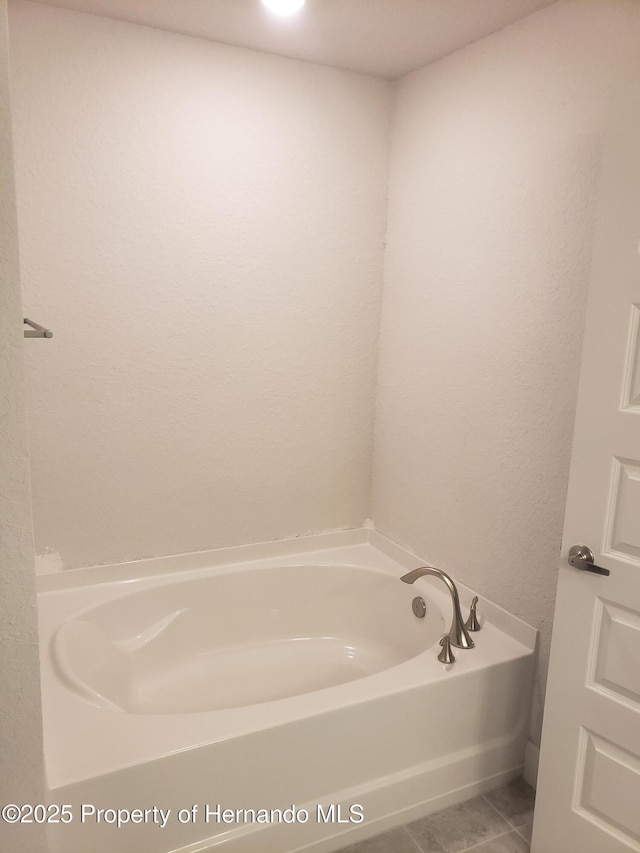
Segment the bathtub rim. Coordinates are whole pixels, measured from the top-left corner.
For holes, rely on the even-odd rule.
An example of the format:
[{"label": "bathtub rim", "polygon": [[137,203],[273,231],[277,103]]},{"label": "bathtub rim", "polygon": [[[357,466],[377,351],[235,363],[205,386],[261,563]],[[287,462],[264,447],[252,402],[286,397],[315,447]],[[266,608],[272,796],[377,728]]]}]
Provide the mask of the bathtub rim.
[{"label": "bathtub rim", "polygon": [[[383,560],[385,568],[399,570],[398,575],[419,565],[433,565],[431,561],[421,558],[369,526],[346,530],[332,531],[303,536],[172,555],[139,558],[124,562],[67,569],[55,572],[38,574],[36,578],[37,595],[123,581],[131,582],[169,575],[179,572],[196,572],[225,567],[238,568],[259,563],[265,567],[278,564],[278,560],[299,560],[301,565],[308,565],[321,554],[326,556],[328,565],[350,565],[364,567],[361,558],[369,553],[369,547]],[[488,621],[523,645],[536,649],[538,630],[485,596],[475,591],[459,578],[456,567],[441,565],[442,569],[449,572],[458,587],[462,608],[468,608],[474,595],[479,596],[479,606]],[[440,584],[437,579],[426,577],[417,582],[440,592]],[[356,562],[343,562],[338,555],[344,548],[346,557],[355,558]],[[176,560],[182,568],[176,569]]]}]

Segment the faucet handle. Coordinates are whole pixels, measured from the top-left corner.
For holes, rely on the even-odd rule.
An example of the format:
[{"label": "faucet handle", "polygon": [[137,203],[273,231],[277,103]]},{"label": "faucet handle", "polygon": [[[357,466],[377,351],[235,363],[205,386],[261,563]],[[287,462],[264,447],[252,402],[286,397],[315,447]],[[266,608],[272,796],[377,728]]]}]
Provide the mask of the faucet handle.
[{"label": "faucet handle", "polygon": [[456,659],[451,648],[451,639],[448,634],[444,634],[440,640],[439,643],[442,649],[438,656],[438,660],[446,664],[450,664],[454,663]]},{"label": "faucet handle", "polygon": [[465,628],[470,631],[479,631],[482,627],[477,618],[476,610],[479,598],[475,595],[471,603],[469,616],[465,623]]}]

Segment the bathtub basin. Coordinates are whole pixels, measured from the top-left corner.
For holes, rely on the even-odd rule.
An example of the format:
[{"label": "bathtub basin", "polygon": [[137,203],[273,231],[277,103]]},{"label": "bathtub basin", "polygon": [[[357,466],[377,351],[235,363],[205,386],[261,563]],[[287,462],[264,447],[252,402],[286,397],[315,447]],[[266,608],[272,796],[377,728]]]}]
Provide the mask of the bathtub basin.
[{"label": "bathtub basin", "polygon": [[179,714],[245,706],[302,694],[365,677],[400,664],[434,645],[446,629],[443,614],[435,606],[423,621],[413,617],[408,596],[396,579],[385,573],[354,567],[293,565],[264,571],[257,569],[193,579],[123,596],[91,609],[60,625],[50,645],[53,665],[62,682],[81,698],[102,709],[137,714]]}]

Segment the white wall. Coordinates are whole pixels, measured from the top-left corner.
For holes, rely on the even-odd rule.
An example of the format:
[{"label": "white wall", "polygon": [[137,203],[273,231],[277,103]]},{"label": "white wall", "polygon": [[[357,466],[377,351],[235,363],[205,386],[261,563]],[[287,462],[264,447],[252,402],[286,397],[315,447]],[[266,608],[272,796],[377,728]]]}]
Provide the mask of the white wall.
[{"label": "white wall", "polygon": [[361,525],[369,512],[375,366],[382,274],[391,85],[376,79],[69,11],[20,2],[12,6],[12,72],[25,314],[55,331],[52,340],[34,342],[27,359],[36,549],[52,567],[68,567],[202,549]]},{"label": "white wall", "polygon": [[399,81],[393,121],[387,244],[376,427],[373,515],[377,528],[540,628],[542,644],[532,735],[538,739],[562,529],[601,143],[611,91],[624,80],[640,76],[640,4],[625,0],[584,0],[556,4]]},{"label": "white wall", "polygon": [[[44,787],[44,771],[32,523],[29,490],[29,463],[26,429],[22,349],[22,322],[18,260],[18,246],[8,71],[7,10],[6,0],[0,0],[0,674],[0,803],[42,803]],[[13,826],[0,822],[0,847],[4,853],[24,853],[25,849],[37,853],[44,848],[42,828],[37,826]]]},{"label": "white wall", "polygon": [[[371,457],[371,413],[383,238],[389,85],[369,78],[18,1],[12,18],[19,190],[26,312],[55,329],[53,341],[34,341],[28,359],[38,549],[66,566],[189,550],[357,525],[367,516]],[[561,535],[600,150],[610,92],[622,81],[640,77],[640,5],[634,0],[564,0],[398,82],[393,129],[383,322],[381,330],[373,514],[377,527],[540,628],[542,644],[532,736],[538,739]]]}]

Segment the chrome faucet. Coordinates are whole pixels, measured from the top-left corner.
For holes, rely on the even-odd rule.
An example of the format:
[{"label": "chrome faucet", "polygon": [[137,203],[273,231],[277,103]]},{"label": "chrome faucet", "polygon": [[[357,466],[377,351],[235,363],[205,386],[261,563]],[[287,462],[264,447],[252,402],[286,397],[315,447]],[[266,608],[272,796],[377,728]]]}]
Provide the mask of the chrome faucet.
[{"label": "chrome faucet", "polygon": [[423,566],[415,569],[400,577],[403,582],[410,584],[413,583],[422,576],[429,575],[440,578],[446,585],[451,595],[453,610],[453,617],[451,627],[448,634],[451,644],[459,648],[468,649],[474,647],[474,643],[469,634],[465,626],[461,613],[458,592],[455,584],[448,574],[434,567]]}]

